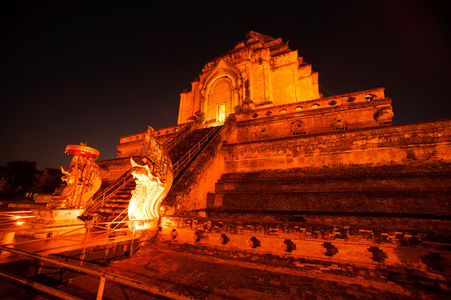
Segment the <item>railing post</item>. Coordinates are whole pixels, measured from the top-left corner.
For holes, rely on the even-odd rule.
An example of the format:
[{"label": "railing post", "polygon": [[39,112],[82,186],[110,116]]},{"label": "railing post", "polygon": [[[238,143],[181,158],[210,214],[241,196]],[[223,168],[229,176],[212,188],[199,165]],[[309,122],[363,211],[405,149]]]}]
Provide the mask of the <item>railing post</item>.
[{"label": "railing post", "polygon": [[[192,297],[183,295],[179,293],[163,290],[159,287],[151,286],[139,281],[116,274],[98,271],[92,269],[84,268],[73,265],[44,257],[33,253],[29,253],[12,248],[8,248],[4,246],[0,245],[0,249],[10,252],[34,258],[73,270],[100,277],[99,287],[96,299],[102,299],[106,281],[107,279],[135,288],[145,291],[158,296],[162,296],[166,298],[175,299],[195,299]],[[57,296],[62,299],[81,300],[80,298],[70,295],[58,290],[31,281],[27,279],[18,277],[0,270],[0,276],[6,277],[51,294]]]},{"label": "railing post", "polygon": [[103,298],[103,294],[105,285],[106,279],[104,276],[100,276],[99,288],[98,289],[96,300],[101,300]]},{"label": "railing post", "polygon": [[80,267],[82,265],[84,260],[86,256],[87,239],[89,234],[90,234],[91,229],[93,226],[93,220],[87,220],[85,224],[86,224],[86,232],[84,236],[83,247],[80,263]]}]

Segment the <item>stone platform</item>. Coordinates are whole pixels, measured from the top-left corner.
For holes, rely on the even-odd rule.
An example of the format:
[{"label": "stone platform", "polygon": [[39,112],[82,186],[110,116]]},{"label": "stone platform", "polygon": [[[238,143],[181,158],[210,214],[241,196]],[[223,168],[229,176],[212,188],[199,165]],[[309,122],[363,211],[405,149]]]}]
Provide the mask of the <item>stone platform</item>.
[{"label": "stone platform", "polygon": [[[445,299],[448,295],[424,291],[420,293],[412,287],[393,284],[370,281],[357,277],[353,278],[337,275],[328,275],[317,272],[302,272],[281,266],[227,259],[181,251],[175,251],[160,247],[148,246],[142,249],[132,258],[113,262],[108,266],[98,268],[101,270],[132,278],[153,286],[171,290],[196,299],[413,299]],[[96,294],[99,280],[88,275],[83,275],[66,272],[65,283],[56,283],[58,289],[85,299],[94,299]],[[104,294],[104,299],[162,299],[150,296],[144,292],[123,286],[107,281]],[[54,299],[43,294],[20,290],[11,285],[1,291],[3,299]]]}]

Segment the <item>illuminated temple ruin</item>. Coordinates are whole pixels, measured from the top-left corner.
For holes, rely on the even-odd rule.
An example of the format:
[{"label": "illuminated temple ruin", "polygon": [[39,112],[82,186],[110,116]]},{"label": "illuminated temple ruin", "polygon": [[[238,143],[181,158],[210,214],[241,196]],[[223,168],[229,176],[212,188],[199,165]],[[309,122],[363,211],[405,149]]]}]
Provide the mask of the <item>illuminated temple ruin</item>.
[{"label": "illuminated temple ruin", "polygon": [[[305,271],[320,272],[326,277],[337,273],[346,274],[353,278],[373,278],[381,284],[392,275],[394,281],[414,283],[421,287],[433,285],[449,291],[449,234],[451,210],[449,205],[450,169],[450,119],[398,125],[390,125],[393,115],[392,100],[385,97],[384,87],[324,98],[319,92],[318,73],[280,38],[275,38],[249,31],[244,41],[238,43],[234,49],[206,64],[190,90],[181,93],[178,125],[154,130],[155,139],[162,145],[172,161],[174,183],[158,211],[164,216],[160,219],[158,238],[160,244],[169,248],[228,257],[243,257],[250,260],[265,261],[269,255],[280,262]],[[130,158],[139,158],[146,136],[144,132],[119,138],[117,159],[98,162],[103,180],[111,184],[131,168]],[[115,219],[118,211],[127,207],[122,198],[112,196],[103,206],[90,211],[107,220]],[[132,180],[120,192],[129,192],[134,189]]]},{"label": "illuminated temple ruin", "polygon": [[120,138],[116,159],[97,161],[103,186],[84,213],[84,218],[100,222],[126,222],[134,230],[147,230],[154,236],[159,247],[173,250],[286,267],[299,271],[320,274],[321,278],[360,284],[364,281],[377,288],[411,296],[405,289],[417,289],[420,296],[428,289],[450,294],[450,248],[451,208],[450,203],[451,119],[392,125],[392,100],[386,97],[381,87],[363,91],[351,91],[347,94],[325,97],[319,92],[318,73],[281,39],[251,31],[231,50],[206,64],[188,91],[181,92],[178,124],[166,128],[152,129]]}]

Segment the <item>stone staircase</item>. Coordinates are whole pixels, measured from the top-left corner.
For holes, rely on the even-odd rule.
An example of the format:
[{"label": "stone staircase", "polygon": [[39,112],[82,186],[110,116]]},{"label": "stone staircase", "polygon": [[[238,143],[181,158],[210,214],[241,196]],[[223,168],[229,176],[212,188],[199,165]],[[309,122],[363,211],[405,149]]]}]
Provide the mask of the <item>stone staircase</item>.
[{"label": "stone staircase", "polygon": [[[85,213],[85,215],[96,215],[96,223],[100,224],[107,222],[122,222],[128,220],[128,213],[127,209],[131,198],[131,194],[135,187],[135,183],[130,173],[128,171],[95,198],[94,203]],[[169,149],[168,153],[173,163],[174,175],[174,182],[177,177],[208,141],[219,129],[216,127],[202,129],[194,130],[181,139]],[[123,224],[111,224],[110,227],[115,228],[120,228],[124,226]]]},{"label": "stone staircase", "polygon": [[313,169],[270,170],[257,172],[223,174],[216,184],[215,193],[211,193],[207,196],[208,210],[214,211],[245,212],[288,212],[308,214],[372,214],[382,215],[386,214],[413,215],[437,215],[437,207],[442,207],[441,214],[445,216],[451,216],[451,208],[447,204],[451,189],[451,176],[449,165],[443,165],[432,168],[419,166],[366,167],[356,167]]},{"label": "stone staircase", "polygon": [[132,176],[128,170],[114,182],[102,190],[93,200],[93,204],[87,208],[81,217],[81,219],[89,219],[94,218],[97,227],[112,228],[119,227],[123,227],[123,225],[116,223],[116,225],[109,226],[106,222],[119,222],[124,221],[127,213],[128,204],[131,198],[131,194],[135,187],[135,183]]},{"label": "stone staircase", "polygon": [[[184,168],[195,156],[208,141],[217,132],[220,127],[212,127],[208,128],[200,129],[193,131],[183,139],[179,141],[176,145],[169,150],[169,155],[171,159],[173,165],[174,175],[174,181],[176,180],[178,175],[182,172]],[[191,153],[191,155],[186,155]]]},{"label": "stone staircase", "polygon": [[101,222],[110,222],[123,221],[128,213],[128,207],[132,192],[135,188],[135,183],[133,179],[126,184],[113,196],[104,201],[95,211],[101,218]]}]

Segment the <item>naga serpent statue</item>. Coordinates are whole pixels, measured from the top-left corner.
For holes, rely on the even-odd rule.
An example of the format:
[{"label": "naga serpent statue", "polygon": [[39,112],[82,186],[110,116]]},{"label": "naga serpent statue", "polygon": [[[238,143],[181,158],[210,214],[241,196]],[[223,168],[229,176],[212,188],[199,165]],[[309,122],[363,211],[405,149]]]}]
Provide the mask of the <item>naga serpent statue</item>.
[{"label": "naga serpent statue", "polygon": [[143,229],[156,228],[159,216],[159,206],[171,188],[173,180],[172,167],[171,161],[168,155],[160,145],[154,138],[154,130],[149,126],[145,136],[144,144],[142,149],[140,158],[142,164],[137,163],[131,157],[130,160],[132,166],[131,173],[136,183],[136,187],[132,194],[128,209],[128,216],[130,221],[135,221],[133,226],[137,229]]}]

